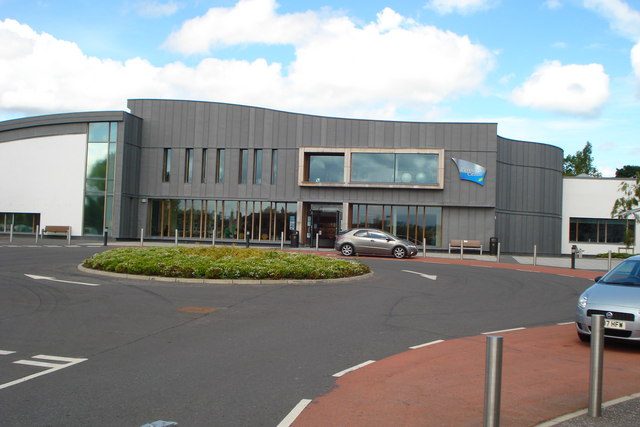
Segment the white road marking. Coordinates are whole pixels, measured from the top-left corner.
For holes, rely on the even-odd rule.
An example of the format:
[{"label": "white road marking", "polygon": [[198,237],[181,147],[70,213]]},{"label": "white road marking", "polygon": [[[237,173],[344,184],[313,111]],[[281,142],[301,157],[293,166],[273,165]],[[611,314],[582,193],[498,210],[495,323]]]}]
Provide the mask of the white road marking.
[{"label": "white road marking", "polygon": [[22,360],[14,361],[13,363],[25,365],[48,367],[49,369],[30,375],[21,378],[13,381],[2,384],[0,384],[0,389],[7,388],[27,381],[74,365],[86,361],[86,358],[74,358],[44,355],[37,355],[32,357],[32,359],[37,359],[55,361],[61,361],[67,363],[54,363],[42,362],[31,360]]},{"label": "white road marking", "polygon": [[53,277],[42,276],[26,274],[24,275],[35,280],[46,280],[65,283],[82,285],[89,286],[100,286],[100,284],[87,283],[83,282],[70,281],[57,279]]},{"label": "white road marking", "polygon": [[524,327],[517,327],[519,328],[515,328],[502,330],[488,332],[484,332],[481,334],[486,335],[500,333],[514,331],[527,329]]},{"label": "white road marking", "polygon": [[15,351],[1,350],[0,351],[0,356],[13,354],[16,353]]},{"label": "white road marking", "polygon": [[403,270],[401,271],[405,272],[418,275],[425,278],[432,280],[436,280],[438,276],[434,275],[428,275],[423,273],[407,270]]},{"label": "white road marking", "polygon": [[445,341],[443,340],[437,340],[430,342],[414,346],[408,348],[412,349],[416,349],[424,347],[429,346],[443,342]]},{"label": "white road marking", "polygon": [[306,407],[312,400],[308,399],[302,399],[290,412],[276,427],[289,427]]},{"label": "white road marking", "polygon": [[340,377],[348,373],[356,370],[375,362],[375,360],[370,360],[368,361],[367,361],[352,367],[344,370],[333,375],[333,377]]},{"label": "white road marking", "polygon": [[573,324],[576,322],[573,321],[569,322],[557,323],[557,325],[568,325]]}]

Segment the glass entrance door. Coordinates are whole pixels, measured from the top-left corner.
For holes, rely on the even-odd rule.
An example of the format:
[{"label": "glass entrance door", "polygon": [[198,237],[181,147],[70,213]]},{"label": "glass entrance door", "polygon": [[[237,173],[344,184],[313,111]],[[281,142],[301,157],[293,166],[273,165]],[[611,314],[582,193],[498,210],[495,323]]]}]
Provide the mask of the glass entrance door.
[{"label": "glass entrance door", "polygon": [[342,205],[320,205],[312,204],[309,211],[310,227],[309,240],[310,246],[315,246],[317,237],[318,240],[318,247],[329,248],[335,245],[336,234],[340,231]]}]

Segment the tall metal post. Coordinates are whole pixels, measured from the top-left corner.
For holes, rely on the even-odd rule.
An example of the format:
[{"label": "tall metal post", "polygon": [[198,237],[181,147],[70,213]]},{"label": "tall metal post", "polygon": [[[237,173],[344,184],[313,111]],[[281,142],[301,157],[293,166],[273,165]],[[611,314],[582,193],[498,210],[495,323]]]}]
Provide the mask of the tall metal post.
[{"label": "tall metal post", "polygon": [[591,345],[590,370],[589,393],[589,400],[588,415],[592,417],[602,417],[602,397],[603,375],[603,360],[604,338],[604,316],[600,314],[591,316]]},{"label": "tall metal post", "polygon": [[501,384],[502,376],[503,336],[487,336],[486,359],[485,384],[484,407],[484,427],[498,427],[500,423]]}]

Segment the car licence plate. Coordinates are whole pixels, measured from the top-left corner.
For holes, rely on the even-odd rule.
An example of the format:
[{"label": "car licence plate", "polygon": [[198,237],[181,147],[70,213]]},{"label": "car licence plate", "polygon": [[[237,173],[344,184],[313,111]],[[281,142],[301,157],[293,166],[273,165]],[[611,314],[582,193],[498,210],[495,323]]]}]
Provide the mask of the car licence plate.
[{"label": "car licence plate", "polygon": [[604,319],[605,321],[604,327],[606,328],[615,329],[625,329],[626,325],[625,326],[625,322],[621,321],[612,320],[608,319]]}]

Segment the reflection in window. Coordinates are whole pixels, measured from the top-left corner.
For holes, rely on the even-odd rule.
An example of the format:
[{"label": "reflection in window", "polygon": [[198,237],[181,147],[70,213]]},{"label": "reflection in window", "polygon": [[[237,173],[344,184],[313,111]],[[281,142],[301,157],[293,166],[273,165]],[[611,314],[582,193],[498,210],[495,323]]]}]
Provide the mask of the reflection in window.
[{"label": "reflection in window", "polygon": [[89,123],[85,185],[85,199],[83,217],[83,235],[101,235],[106,227],[111,227],[112,216],[116,158],[118,123],[114,122]]},{"label": "reflection in window", "polygon": [[217,149],[216,162],[216,171],[215,182],[218,183],[223,183],[224,181],[224,174],[225,154],[225,150],[223,149]]},{"label": "reflection in window", "polygon": [[278,160],[278,152],[277,148],[272,150],[271,165],[271,184],[276,184],[277,180]]},{"label": "reflection in window", "polygon": [[255,149],[254,152],[254,184],[261,184],[262,182],[262,150],[260,149]]},{"label": "reflection in window", "polygon": [[635,239],[635,225],[634,220],[614,219],[576,218],[570,218],[569,236],[569,240],[573,242],[623,244],[625,241],[625,236],[628,229],[632,240]]},{"label": "reflection in window", "polygon": [[170,180],[171,166],[171,149],[166,147],[163,151],[163,159],[162,178],[162,182],[169,182]]},{"label": "reflection in window", "polygon": [[308,157],[308,182],[344,182],[344,155],[340,154],[310,154]]},{"label": "reflection in window", "polygon": [[240,150],[239,173],[239,183],[242,184],[246,184],[247,182],[248,157],[248,150],[246,149],[242,149]]},{"label": "reflection in window", "polygon": [[186,183],[190,183],[192,182],[193,174],[193,164],[194,150],[191,148],[187,148],[185,152],[185,161],[184,182]]},{"label": "reflection in window", "polygon": [[207,149],[203,147],[202,152],[201,175],[201,183],[206,183],[207,162]]},{"label": "reflection in window", "polygon": [[351,227],[367,227],[380,229],[420,244],[424,241],[429,246],[441,247],[441,222],[442,208],[438,207],[416,206],[401,206],[379,205],[353,204]]},{"label": "reflection in window", "polygon": [[409,153],[405,154],[383,153],[361,153],[357,152],[352,154],[352,159],[351,182],[366,183],[395,183],[410,184],[437,185],[438,165],[438,154]]}]

